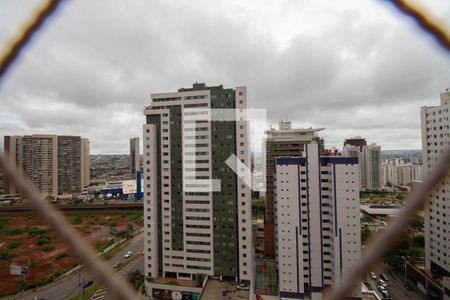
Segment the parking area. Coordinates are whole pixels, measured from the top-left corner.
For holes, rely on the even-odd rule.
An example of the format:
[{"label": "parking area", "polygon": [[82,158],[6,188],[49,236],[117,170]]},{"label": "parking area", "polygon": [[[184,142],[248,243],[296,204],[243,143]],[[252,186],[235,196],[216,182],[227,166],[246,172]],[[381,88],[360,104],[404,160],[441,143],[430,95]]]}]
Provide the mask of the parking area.
[{"label": "parking area", "polygon": [[232,282],[226,281],[221,282],[221,281],[213,279],[209,279],[204,290],[202,295],[200,299],[203,300],[210,300],[214,299],[223,300],[236,300],[240,299],[240,300],[249,298],[249,290],[238,289]]}]

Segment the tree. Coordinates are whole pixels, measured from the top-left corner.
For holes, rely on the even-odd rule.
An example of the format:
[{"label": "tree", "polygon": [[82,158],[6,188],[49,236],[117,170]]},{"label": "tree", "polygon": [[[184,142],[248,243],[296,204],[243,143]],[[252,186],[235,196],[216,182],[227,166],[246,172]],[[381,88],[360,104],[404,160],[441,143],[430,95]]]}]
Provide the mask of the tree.
[{"label": "tree", "polygon": [[415,217],[411,222],[410,227],[412,229],[415,231],[423,231],[424,226],[424,222],[423,218],[419,217]]},{"label": "tree", "polygon": [[136,290],[139,288],[142,283],[144,279],[144,277],[142,273],[138,270],[134,270],[136,271],[132,271],[127,274],[127,278],[128,282],[130,282]]},{"label": "tree", "polygon": [[363,243],[367,241],[370,237],[371,235],[371,231],[367,228],[363,228],[361,231],[361,242]]}]

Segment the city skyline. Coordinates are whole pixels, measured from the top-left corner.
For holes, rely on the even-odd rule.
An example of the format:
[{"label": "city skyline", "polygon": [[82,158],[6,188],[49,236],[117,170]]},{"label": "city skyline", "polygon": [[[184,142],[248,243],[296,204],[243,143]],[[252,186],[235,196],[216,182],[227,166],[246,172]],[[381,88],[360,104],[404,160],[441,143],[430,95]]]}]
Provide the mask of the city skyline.
[{"label": "city skyline", "polygon": [[[213,85],[222,83],[227,86],[246,85],[252,93],[248,95],[249,108],[268,108],[268,122],[274,124],[281,119],[290,119],[295,127],[326,127],[325,146],[342,146],[343,139],[354,136],[362,136],[386,149],[420,149],[420,106],[433,105],[441,92],[450,86],[449,61],[431,39],[417,30],[412,21],[397,13],[387,3],[368,1],[351,1],[347,3],[296,3],[289,1],[275,4],[268,2],[257,3],[218,2],[213,5],[203,2],[189,4],[173,1],[162,3],[117,5],[81,2],[66,3],[27,49],[2,83],[0,94],[2,105],[0,131],[3,135],[41,133],[55,133],[63,135],[80,134],[90,139],[93,154],[128,153],[128,138],[141,135],[142,109],[150,100],[150,94],[189,85],[197,81]],[[0,4],[9,7],[0,22],[3,30],[0,34],[0,41],[3,45],[12,38],[38,1],[29,1],[25,5],[7,1]],[[426,1],[421,4],[435,16],[443,20],[450,12],[450,5],[444,1]],[[186,12],[181,16],[177,13],[180,9]],[[98,21],[97,15],[102,15],[102,22]]]}]

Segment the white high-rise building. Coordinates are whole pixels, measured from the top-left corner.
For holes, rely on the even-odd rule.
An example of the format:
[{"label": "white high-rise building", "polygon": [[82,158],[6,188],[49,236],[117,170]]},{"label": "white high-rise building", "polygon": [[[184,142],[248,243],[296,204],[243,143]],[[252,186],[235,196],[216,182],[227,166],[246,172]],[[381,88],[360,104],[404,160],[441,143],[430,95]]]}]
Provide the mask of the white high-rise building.
[{"label": "white high-rise building", "polygon": [[[450,177],[444,179],[442,185],[435,189],[430,194],[428,204],[424,209],[425,215],[425,264],[427,269],[432,269],[440,271],[450,272]],[[428,175],[434,167],[438,164],[439,158],[445,148],[449,146],[450,142],[450,131],[449,127],[450,91],[447,90],[440,94],[440,106],[428,106],[421,107],[421,119],[423,170],[424,176]]]},{"label": "white high-rise building", "polygon": [[[359,196],[359,175],[358,158],[352,157],[320,156],[319,144],[314,143],[306,145],[303,157],[281,157],[275,159],[275,192],[276,212],[275,216],[276,224],[276,256],[278,268],[280,299],[322,299],[325,288],[341,284],[342,275],[350,271],[352,267],[361,257]],[[355,290],[352,298],[361,298],[360,284],[355,284]]]},{"label": "white high-rise building", "polygon": [[345,145],[343,148],[343,156],[358,157],[359,164],[360,190],[377,190],[383,187],[382,181],[381,160],[381,146],[374,144],[369,145],[364,145],[360,146],[350,145]]},{"label": "white high-rise building", "polygon": [[[180,279],[198,279],[205,275],[226,277],[237,280],[250,282],[253,274],[252,253],[251,189],[234,172],[225,162],[234,155],[244,164],[250,166],[249,135],[248,121],[241,114],[245,113],[247,89],[243,87],[228,89],[221,86],[208,87],[204,84],[196,84],[191,88],[182,88],[176,92],[151,94],[152,104],[145,108],[146,123],[144,127],[143,155],[145,238],[145,275],[154,279],[164,277]],[[146,281],[147,290],[152,289],[152,285]]]}]

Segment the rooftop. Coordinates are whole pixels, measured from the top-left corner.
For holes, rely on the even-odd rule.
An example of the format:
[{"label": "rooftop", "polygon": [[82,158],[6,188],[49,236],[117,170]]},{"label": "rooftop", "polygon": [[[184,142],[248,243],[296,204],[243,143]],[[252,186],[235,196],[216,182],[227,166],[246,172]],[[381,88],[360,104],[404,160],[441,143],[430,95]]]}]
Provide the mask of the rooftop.
[{"label": "rooftop", "polygon": [[199,282],[196,280],[185,280],[173,278],[156,277],[158,278],[154,278],[154,283],[165,284],[170,284],[182,286],[191,287],[198,287]]}]

